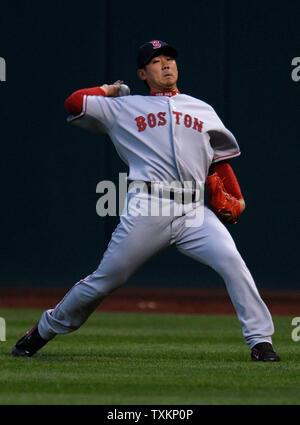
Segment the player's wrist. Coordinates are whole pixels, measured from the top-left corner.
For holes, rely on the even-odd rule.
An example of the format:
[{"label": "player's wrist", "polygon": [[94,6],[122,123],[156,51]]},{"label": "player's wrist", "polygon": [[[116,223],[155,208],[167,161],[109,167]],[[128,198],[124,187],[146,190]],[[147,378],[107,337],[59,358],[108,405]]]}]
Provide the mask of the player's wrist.
[{"label": "player's wrist", "polygon": [[100,89],[102,89],[105,94],[106,97],[116,97],[118,93],[119,87],[115,86],[117,85],[111,85],[105,84],[101,86],[100,85]]},{"label": "player's wrist", "polygon": [[105,96],[108,96],[109,91],[108,86],[107,84],[104,84],[98,87],[103,91],[103,92]]},{"label": "player's wrist", "polygon": [[119,93],[120,87],[123,82],[124,81],[118,80],[114,83],[109,85],[110,84],[103,84],[103,85],[99,87],[105,92],[105,96],[110,97],[117,97]]},{"label": "player's wrist", "polygon": [[104,97],[106,97],[106,91],[102,88],[104,87],[99,86],[98,88],[99,92],[100,95]]}]

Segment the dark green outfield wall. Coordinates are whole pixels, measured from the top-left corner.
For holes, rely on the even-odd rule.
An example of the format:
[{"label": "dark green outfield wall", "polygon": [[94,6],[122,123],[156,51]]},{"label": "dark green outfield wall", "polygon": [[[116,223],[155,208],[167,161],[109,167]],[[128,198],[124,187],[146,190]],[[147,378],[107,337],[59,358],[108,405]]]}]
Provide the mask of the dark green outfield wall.
[{"label": "dark green outfield wall", "polygon": [[[179,48],[178,66],[180,71],[179,87],[181,91],[199,98],[213,105],[230,130],[236,135],[243,154],[232,162],[248,205],[239,224],[229,228],[260,288],[299,288],[298,258],[299,254],[299,181],[300,133],[299,129],[300,83],[292,79],[292,59],[300,56],[300,1],[275,2],[268,0],[243,2],[237,1],[94,1],[88,0],[84,2],[68,1],[49,1],[7,2],[0,7],[0,56],[6,60],[6,82],[0,82],[1,164],[1,286],[28,285],[69,286],[96,268],[117,220],[100,218],[96,214],[96,184],[102,180],[117,180],[119,172],[127,172],[106,136],[95,136],[66,125],[63,101],[74,90],[122,79],[131,87],[133,94],[145,94],[145,87],[136,77],[135,61],[137,48],[144,42],[156,38],[166,40]],[[216,273],[170,249],[143,267],[127,284],[192,286],[223,285]]]}]

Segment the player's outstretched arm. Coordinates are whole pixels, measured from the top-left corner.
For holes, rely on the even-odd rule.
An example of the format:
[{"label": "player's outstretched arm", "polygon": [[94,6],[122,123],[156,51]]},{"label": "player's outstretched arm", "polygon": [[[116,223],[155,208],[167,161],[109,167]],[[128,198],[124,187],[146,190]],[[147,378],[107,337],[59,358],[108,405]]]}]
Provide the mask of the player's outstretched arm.
[{"label": "player's outstretched arm", "polygon": [[96,96],[117,97],[120,89],[120,85],[124,82],[119,80],[112,84],[113,85],[104,84],[100,86],[78,90],[73,93],[65,100],[64,104],[66,111],[75,116],[81,114],[83,107],[83,99],[85,95]]}]

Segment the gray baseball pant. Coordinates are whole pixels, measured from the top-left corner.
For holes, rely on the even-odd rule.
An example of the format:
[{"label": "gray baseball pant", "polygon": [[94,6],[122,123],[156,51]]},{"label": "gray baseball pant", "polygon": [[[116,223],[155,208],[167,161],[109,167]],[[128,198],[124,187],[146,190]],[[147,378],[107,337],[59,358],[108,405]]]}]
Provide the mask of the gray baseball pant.
[{"label": "gray baseball pant", "polygon": [[[242,331],[245,341],[251,348],[259,342],[272,342],[271,336],[275,332],[270,312],[260,296],[254,281],[233,240],[227,229],[209,208],[204,207],[204,215],[203,224],[197,227],[187,227],[186,222],[187,218],[185,214],[181,216],[147,216],[139,215],[135,216],[127,215],[120,217],[120,222],[113,233],[110,242],[98,267],[93,273],[76,283],[54,309],[47,310],[43,313],[38,326],[39,334],[45,339],[52,339],[55,335],[69,333],[77,329],[84,323],[105,297],[124,284],[135,271],[156,254],[174,244],[180,252],[212,268],[223,278],[229,295],[242,326]],[[201,275],[201,269],[199,269],[199,279]]]}]

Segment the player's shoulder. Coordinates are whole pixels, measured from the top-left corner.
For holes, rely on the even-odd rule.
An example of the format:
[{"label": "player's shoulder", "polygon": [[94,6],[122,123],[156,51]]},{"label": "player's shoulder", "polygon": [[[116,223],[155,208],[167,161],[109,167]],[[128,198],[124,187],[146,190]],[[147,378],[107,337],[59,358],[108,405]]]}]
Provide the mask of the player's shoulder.
[{"label": "player's shoulder", "polygon": [[210,104],[200,99],[187,94],[181,94],[175,97],[177,98],[176,101],[178,98],[178,101],[183,102],[196,104],[201,107],[205,109],[213,111],[214,109]]},{"label": "player's shoulder", "polygon": [[127,111],[131,109],[131,108],[135,108],[137,104],[143,105],[143,96],[133,95],[125,95],[127,96],[115,97],[98,97],[97,100],[100,104],[100,108],[103,107],[107,108],[112,111],[113,111],[117,114],[127,110]]},{"label": "player's shoulder", "polygon": [[123,105],[132,103],[133,104],[139,102],[144,102],[148,100],[149,98],[149,96],[137,95],[128,95],[126,96],[109,98],[105,98],[108,99],[115,103]]}]

